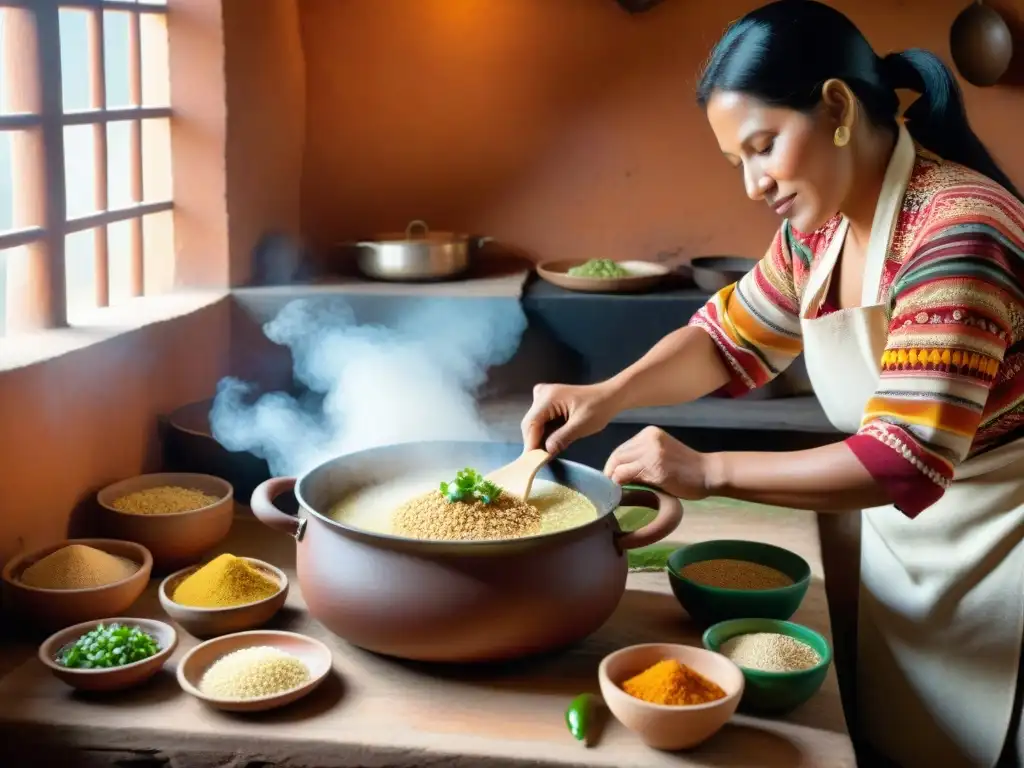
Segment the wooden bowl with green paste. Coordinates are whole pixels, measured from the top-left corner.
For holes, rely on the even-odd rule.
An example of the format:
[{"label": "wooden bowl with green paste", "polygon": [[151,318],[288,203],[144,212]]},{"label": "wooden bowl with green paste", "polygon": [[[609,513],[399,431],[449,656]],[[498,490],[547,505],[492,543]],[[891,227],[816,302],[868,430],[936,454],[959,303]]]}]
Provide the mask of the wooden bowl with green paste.
[{"label": "wooden bowl with green paste", "polygon": [[192,566],[172,574],[163,580],[158,591],[160,604],[167,614],[194,637],[209,638],[258,628],[271,620],[285,604],[289,589],[289,582],[285,573],[277,567],[258,559],[224,554],[203,565]]},{"label": "wooden bowl with green paste", "polygon": [[664,280],[671,270],[663,264],[644,261],[616,261],[604,259],[552,260],[539,264],[536,269],[541,279],[566,290],[589,293],[635,293],[651,290]]}]

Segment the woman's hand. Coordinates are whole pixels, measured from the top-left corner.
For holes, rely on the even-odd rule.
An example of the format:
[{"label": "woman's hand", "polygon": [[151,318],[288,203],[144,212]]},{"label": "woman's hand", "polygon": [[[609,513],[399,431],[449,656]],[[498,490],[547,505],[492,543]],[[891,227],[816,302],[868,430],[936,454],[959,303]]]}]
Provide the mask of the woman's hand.
[{"label": "woman's hand", "polygon": [[636,483],[653,486],[678,498],[692,500],[698,500],[708,497],[708,463],[706,455],[693,450],[672,437],[662,429],[649,426],[620,446],[610,455],[603,472],[619,485]]},{"label": "woman's hand", "polygon": [[[543,448],[554,456],[564,450],[575,440],[595,434],[605,428],[618,411],[612,386],[604,384],[578,386],[555,384],[539,384],[534,389],[533,403],[521,424],[524,445],[527,450]],[[549,421],[564,420],[564,424],[545,439],[544,434]]]}]

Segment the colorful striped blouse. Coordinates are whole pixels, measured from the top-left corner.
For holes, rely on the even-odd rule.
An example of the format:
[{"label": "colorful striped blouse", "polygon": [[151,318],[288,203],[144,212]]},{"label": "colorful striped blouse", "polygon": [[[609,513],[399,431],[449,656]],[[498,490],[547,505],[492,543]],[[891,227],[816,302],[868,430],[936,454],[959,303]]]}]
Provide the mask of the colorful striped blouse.
[{"label": "colorful striped blouse", "polygon": [[[1024,436],[1024,205],[1002,187],[982,175],[919,149],[885,266],[879,296],[888,308],[889,330],[877,391],[867,404],[860,430],[845,441],[901,511],[912,518],[938,500],[951,482],[959,462]],[[712,335],[733,378],[721,394],[738,395],[770,382],[800,354],[800,300],[812,267],[824,254],[840,223],[838,216],[817,232],[805,236],[784,223],[765,256],[747,276],[716,294],[689,322]],[[835,311],[835,302],[826,301],[817,314]]]}]

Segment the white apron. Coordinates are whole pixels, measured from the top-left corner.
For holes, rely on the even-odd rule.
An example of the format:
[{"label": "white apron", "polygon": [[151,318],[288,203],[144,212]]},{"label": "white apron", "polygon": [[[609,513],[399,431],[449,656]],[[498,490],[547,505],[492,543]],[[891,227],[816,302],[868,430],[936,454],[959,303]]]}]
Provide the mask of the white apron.
[{"label": "white apron", "polygon": [[[955,471],[954,482],[939,501],[912,520],[891,505],[862,512],[861,582],[858,626],[857,701],[862,732],[871,745],[906,768],[921,767],[994,766],[1005,742],[1013,708],[1024,623],[1024,448],[1023,439],[965,462]],[[915,148],[903,127],[888,169],[868,244],[861,307],[839,311],[816,319],[807,319],[824,299],[848,229],[845,219],[824,257],[813,270],[802,300],[801,321],[804,350],[809,378],[827,416],[836,429],[852,434],[858,431],[867,402],[877,388],[887,333],[886,305],[878,297],[885,258],[915,160]]]}]

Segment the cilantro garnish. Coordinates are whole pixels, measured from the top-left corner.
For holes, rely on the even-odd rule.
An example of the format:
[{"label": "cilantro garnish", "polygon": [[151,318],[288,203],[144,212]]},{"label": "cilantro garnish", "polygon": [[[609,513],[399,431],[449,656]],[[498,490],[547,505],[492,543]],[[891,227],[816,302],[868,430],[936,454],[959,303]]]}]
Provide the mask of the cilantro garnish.
[{"label": "cilantro garnish", "polygon": [[501,495],[502,489],[492,482],[483,478],[478,472],[469,467],[458,472],[453,482],[440,482],[440,493],[446,497],[449,502],[478,500],[487,506]]}]

